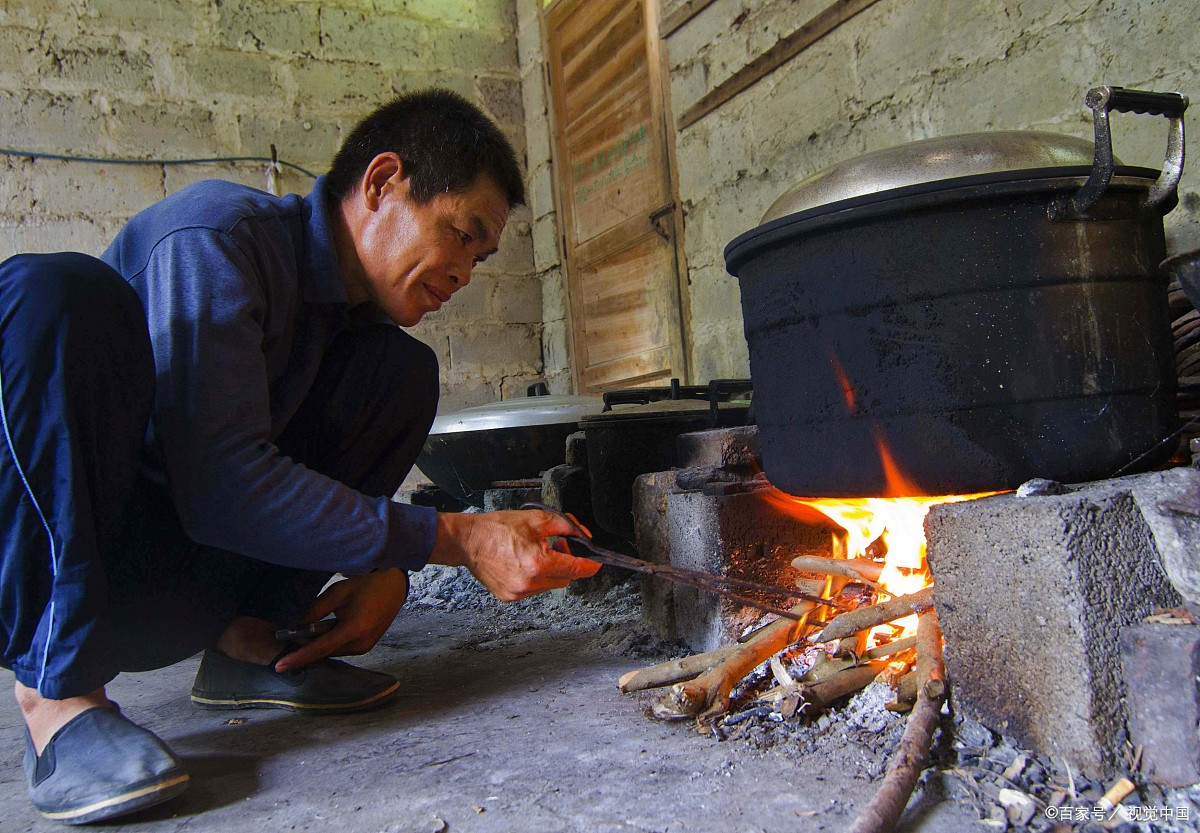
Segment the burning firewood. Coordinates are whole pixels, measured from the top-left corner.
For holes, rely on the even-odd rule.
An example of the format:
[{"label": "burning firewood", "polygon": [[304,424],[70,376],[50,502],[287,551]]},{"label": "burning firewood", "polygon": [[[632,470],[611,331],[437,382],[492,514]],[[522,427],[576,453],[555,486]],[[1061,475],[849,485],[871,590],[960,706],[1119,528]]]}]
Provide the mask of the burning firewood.
[{"label": "burning firewood", "polygon": [[860,632],[930,608],[933,603],[933,587],[928,587],[914,593],[877,604],[862,607],[837,616],[820,632],[809,640],[818,643],[838,640]]},{"label": "burning firewood", "polygon": [[[730,693],[737,684],[755,668],[802,637],[806,624],[785,619],[781,619],[758,631],[748,642],[736,646],[729,656],[693,680],[678,683],[656,700],[652,707],[653,716],[667,720],[697,717],[702,720],[710,720],[728,711]],[[812,611],[813,603],[804,602],[791,609],[793,613],[804,616]]]},{"label": "burning firewood", "polygon": [[911,709],[917,698],[920,681],[930,679],[936,668],[938,678],[944,677],[944,668],[942,662],[942,637],[935,610],[931,608],[918,615],[918,631],[915,640],[917,659],[915,668],[901,680],[896,689],[896,700],[885,707],[890,711],[903,712]]},{"label": "burning firewood", "polygon": [[833,558],[821,556],[800,556],[792,559],[792,565],[798,572],[838,576],[865,583],[877,590],[882,589],[878,583],[884,566],[881,562],[863,558]]},{"label": "burning firewood", "polygon": [[942,635],[935,615],[930,611],[918,619],[918,680],[923,670],[927,675],[919,691],[896,756],[875,796],[855,821],[849,833],[887,833],[893,830],[905,808],[920,775],[925,767],[945,696],[944,669],[942,661]]},{"label": "burning firewood", "polygon": [[727,658],[741,646],[736,643],[711,651],[670,661],[627,673],[618,680],[619,690],[623,693],[627,693],[669,685],[693,679]]},{"label": "burning firewood", "polygon": [[887,661],[877,660],[860,665],[844,668],[816,682],[789,686],[781,685],[764,692],[756,699],[762,702],[774,703],[785,717],[792,717],[799,707],[824,708],[844,697],[864,688],[886,669]]}]

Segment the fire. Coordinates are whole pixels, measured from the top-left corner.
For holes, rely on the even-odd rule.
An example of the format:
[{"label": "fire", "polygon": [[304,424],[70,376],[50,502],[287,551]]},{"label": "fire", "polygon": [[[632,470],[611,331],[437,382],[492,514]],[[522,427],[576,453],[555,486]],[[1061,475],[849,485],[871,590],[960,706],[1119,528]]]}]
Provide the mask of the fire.
[{"label": "fire", "polygon": [[[822,513],[846,532],[846,557],[877,560],[870,550],[885,549],[882,571],[877,583],[891,596],[908,595],[933,583],[926,560],[927,547],[923,523],[931,506],[966,501],[997,494],[993,492],[959,495],[927,496],[920,494],[921,488],[902,475],[882,435],[876,434],[876,441],[886,479],[888,497],[844,498],[798,498],[774,490],[769,494],[772,501],[784,507],[807,506]],[[912,615],[872,630],[867,647],[916,634],[917,617]]]}]

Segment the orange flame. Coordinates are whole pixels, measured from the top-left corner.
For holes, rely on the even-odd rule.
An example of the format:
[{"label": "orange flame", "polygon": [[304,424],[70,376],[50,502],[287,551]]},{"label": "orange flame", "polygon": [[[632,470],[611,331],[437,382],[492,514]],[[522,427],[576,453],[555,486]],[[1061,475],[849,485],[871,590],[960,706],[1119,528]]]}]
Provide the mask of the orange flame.
[{"label": "orange flame", "polygon": [[[886,545],[886,553],[883,569],[878,583],[892,596],[907,595],[932,584],[926,560],[927,545],[924,530],[924,520],[931,506],[970,500],[997,494],[993,492],[959,495],[927,496],[900,471],[881,433],[877,431],[876,440],[885,474],[887,497],[845,498],[798,498],[777,491],[767,492],[768,499],[788,512],[803,506],[819,511],[846,532],[846,558],[869,558],[868,548],[878,540]],[[872,630],[867,647],[915,633],[917,616],[913,615]],[[899,633],[894,633],[894,627],[902,628]]]}]

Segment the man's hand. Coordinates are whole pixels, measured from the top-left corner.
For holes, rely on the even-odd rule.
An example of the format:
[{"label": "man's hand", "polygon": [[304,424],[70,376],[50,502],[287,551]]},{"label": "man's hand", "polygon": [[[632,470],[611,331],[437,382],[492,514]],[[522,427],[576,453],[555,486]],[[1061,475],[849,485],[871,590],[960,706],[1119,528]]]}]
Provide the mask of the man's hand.
[{"label": "man's hand", "polygon": [[513,601],[552,589],[564,587],[572,580],[594,575],[600,567],[598,563],[550,548],[546,539],[553,536],[579,535],[578,530],[567,521],[551,513],[539,510],[521,510],[473,514],[444,513],[438,515],[437,536],[429,563],[451,566],[464,566],[501,601]]},{"label": "man's hand", "polygon": [[327,633],[280,659],[275,666],[276,671],[282,672],[299,668],[329,656],[362,654],[370,650],[386,631],[398,613],[407,594],[408,584],[406,571],[391,567],[331,584],[317,599],[300,624],[309,624],[336,612],[339,624]]}]

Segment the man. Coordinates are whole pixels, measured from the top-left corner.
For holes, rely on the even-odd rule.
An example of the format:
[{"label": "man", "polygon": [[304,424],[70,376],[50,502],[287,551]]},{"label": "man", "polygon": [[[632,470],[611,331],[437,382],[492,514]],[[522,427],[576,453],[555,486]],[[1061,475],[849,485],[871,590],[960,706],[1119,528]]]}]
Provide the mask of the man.
[{"label": "man", "polygon": [[[407,572],[431,563],[465,566],[500,599],[515,600],[594,573],[598,565],[548,548],[546,538],[573,531],[551,513],[440,514],[388,500],[414,463],[437,409],[437,364],[432,352],[393,324],[411,327],[469,283],[473,267],[496,251],[509,211],[525,199],[514,152],[499,130],[476,107],[449,91],[429,91],[400,97],[359,123],[308,197],[276,197],[230,183],[200,182],[143,211],[125,227],[99,261],[82,255],[19,256],[0,266],[0,508],[11,521],[0,540],[0,658],[16,675],[15,693],[28,729],[25,766],[32,801],[44,815],[69,823],[97,822],[166,800],[186,788],[188,775],[161,740],[123,717],[103,688],[119,671],[162,667],[204,650],[191,699],[207,708],[273,707],[320,713],[345,712],[380,705],[396,693],[396,680],[327,658],[369,651],[395,617],[407,592]],[[274,630],[315,621],[333,613],[339,624],[305,646],[279,644]],[[350,577],[317,595],[335,571]]]}]

